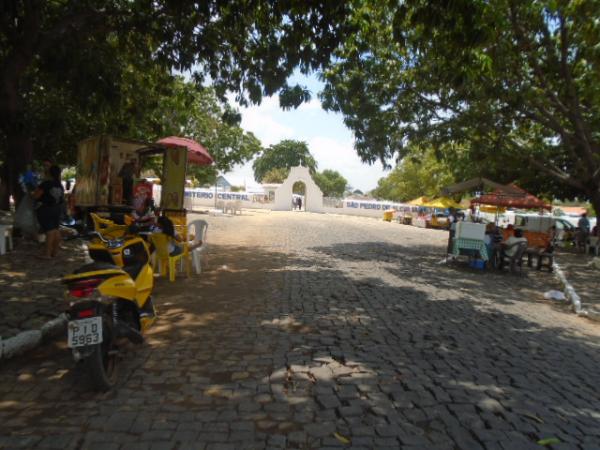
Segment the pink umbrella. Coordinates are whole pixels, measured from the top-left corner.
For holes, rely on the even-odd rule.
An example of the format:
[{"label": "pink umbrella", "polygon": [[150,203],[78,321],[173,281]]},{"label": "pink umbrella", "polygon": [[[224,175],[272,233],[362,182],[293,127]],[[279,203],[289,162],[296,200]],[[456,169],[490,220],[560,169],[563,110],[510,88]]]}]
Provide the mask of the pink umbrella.
[{"label": "pink umbrella", "polygon": [[213,163],[213,159],[205,147],[193,140],[186,138],[174,136],[169,136],[156,142],[168,147],[186,147],[188,150],[188,162],[199,165],[209,165]]}]

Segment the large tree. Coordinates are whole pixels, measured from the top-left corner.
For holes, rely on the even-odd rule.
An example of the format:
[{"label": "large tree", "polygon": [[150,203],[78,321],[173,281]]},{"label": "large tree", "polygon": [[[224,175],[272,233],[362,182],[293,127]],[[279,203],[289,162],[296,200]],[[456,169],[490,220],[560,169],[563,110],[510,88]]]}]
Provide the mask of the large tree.
[{"label": "large tree", "polygon": [[[87,0],[48,1],[42,0],[7,0],[0,7],[0,156],[5,166],[2,176],[16,193],[15,177],[33,157],[32,138],[37,134],[28,115],[27,103],[34,95],[45,101],[47,89],[35,89],[45,84],[53,86],[50,90],[70,99],[95,106],[86,117],[93,121],[112,112],[119,103],[124,67],[131,64],[134,71],[165,69],[194,70],[194,81],[200,84],[206,80],[213,84],[220,99],[229,91],[236,92],[241,103],[259,102],[262,96],[279,92],[283,107],[295,106],[310,96],[303,86],[289,86],[286,80],[297,67],[304,73],[319,69],[329,62],[333,50],[349,32],[347,17],[351,7],[343,2],[259,0],[255,2],[207,0],[202,2],[166,0],[153,1]],[[69,111],[59,112],[56,120],[68,116]]]},{"label": "large tree", "polygon": [[213,89],[209,88],[202,89],[177,77],[170,85],[169,93],[153,98],[158,107],[150,110],[148,116],[142,111],[138,114],[137,123],[131,123],[129,136],[145,139],[156,140],[161,137],[172,135],[179,135],[188,137],[198,141],[208,149],[215,163],[204,167],[190,166],[190,175],[200,184],[213,183],[219,173],[231,171],[234,165],[244,163],[262,150],[261,142],[251,133],[246,132],[240,127],[241,115],[229,106],[218,101]]},{"label": "large tree", "polygon": [[433,197],[439,195],[442,188],[453,183],[454,178],[446,163],[439,161],[432,149],[411,148],[408,155],[385,177],[380,179],[376,188],[371,191],[371,195],[378,199],[382,199],[401,202],[405,202],[422,196]]},{"label": "large tree", "polygon": [[306,143],[301,141],[291,140],[284,140],[276,144],[269,146],[269,148],[263,150],[261,154],[254,160],[253,165],[254,174],[256,182],[261,182],[267,173],[275,169],[289,169],[293,167],[301,165],[307,167],[311,173],[315,173],[317,168],[317,164],[314,158],[311,154]]},{"label": "large tree", "polygon": [[325,107],[343,112],[347,124],[355,131],[357,152],[367,161],[403,157],[408,143],[457,143],[468,152],[466,160],[505,181],[510,177],[523,180],[541,192],[563,197],[577,196],[589,198],[600,214],[600,105],[600,30],[597,0],[570,1],[464,0],[445,2],[430,0],[407,0],[401,3],[389,2],[378,9],[365,4],[353,17],[360,31],[348,37],[343,49],[336,56],[334,66],[326,72]]},{"label": "large tree", "polygon": [[314,180],[321,190],[324,196],[331,197],[342,197],[344,193],[347,184],[347,180],[337,171],[327,169],[321,172],[318,172],[313,175]]}]

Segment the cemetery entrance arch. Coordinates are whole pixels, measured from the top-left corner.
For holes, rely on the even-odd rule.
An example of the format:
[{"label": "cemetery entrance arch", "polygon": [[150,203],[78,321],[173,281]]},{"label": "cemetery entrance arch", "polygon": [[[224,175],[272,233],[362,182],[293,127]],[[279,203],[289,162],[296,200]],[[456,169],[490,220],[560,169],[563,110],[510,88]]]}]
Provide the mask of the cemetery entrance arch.
[{"label": "cemetery entrance arch", "polygon": [[308,212],[322,212],[323,208],[323,194],[312,178],[307,167],[297,166],[290,169],[290,173],[282,185],[277,188],[275,195],[274,210],[281,211],[290,211],[292,208],[291,198],[292,200],[292,191],[294,183],[299,181],[305,184],[306,190],[303,209]]}]

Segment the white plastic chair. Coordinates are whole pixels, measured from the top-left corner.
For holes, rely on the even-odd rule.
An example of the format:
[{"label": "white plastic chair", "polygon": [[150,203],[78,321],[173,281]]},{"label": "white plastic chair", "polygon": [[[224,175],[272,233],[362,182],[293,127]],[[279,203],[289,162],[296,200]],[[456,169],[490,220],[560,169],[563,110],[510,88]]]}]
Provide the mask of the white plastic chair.
[{"label": "white plastic chair", "polygon": [[7,248],[12,251],[13,247],[12,230],[12,225],[0,225],[0,255],[6,254]]},{"label": "white plastic chair", "polygon": [[234,201],[231,206],[231,210],[233,215],[236,215],[239,210],[240,215],[242,215],[242,205],[241,201],[237,200],[238,201]]},{"label": "white plastic chair", "polygon": [[208,224],[205,220],[195,220],[188,224],[188,236],[193,236],[193,240],[189,241],[189,246],[195,246],[202,242],[202,244],[190,251],[192,258],[192,262],[197,275],[201,273],[201,255],[206,252],[207,248],[207,240],[206,240]]},{"label": "white plastic chair", "polygon": [[588,254],[590,249],[593,249],[594,252],[597,257],[599,255],[600,239],[600,238],[595,236],[592,236],[588,238],[588,242],[586,244],[585,251],[586,249],[586,254]]}]

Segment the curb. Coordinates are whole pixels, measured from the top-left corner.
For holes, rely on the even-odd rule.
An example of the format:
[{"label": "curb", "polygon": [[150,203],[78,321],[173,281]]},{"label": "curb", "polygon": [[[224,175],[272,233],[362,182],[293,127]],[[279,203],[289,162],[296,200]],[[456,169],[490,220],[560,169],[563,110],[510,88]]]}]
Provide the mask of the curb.
[{"label": "curb", "polygon": [[568,281],[564,273],[558,264],[554,260],[553,265],[553,272],[558,279],[564,287],[565,295],[573,307],[573,311],[577,314],[586,314],[582,308],[580,298],[573,287]]},{"label": "curb", "polygon": [[554,261],[553,266],[553,272],[558,280],[563,285],[565,296],[572,306],[573,312],[580,316],[586,317],[591,320],[600,322],[600,313],[596,311],[584,309],[581,302],[581,299],[573,287],[568,281],[564,273],[558,264]]},{"label": "curb", "polygon": [[43,325],[40,330],[32,330],[24,331],[8,339],[0,339],[0,360],[5,360],[16,356],[36,347],[42,343],[59,334],[64,331],[68,320],[65,313],[63,313],[56,318],[51,320]]}]

